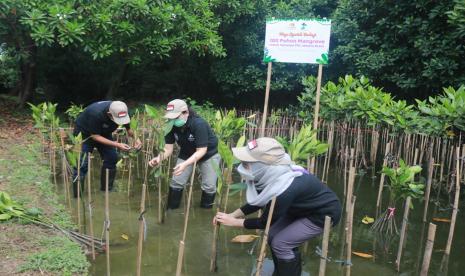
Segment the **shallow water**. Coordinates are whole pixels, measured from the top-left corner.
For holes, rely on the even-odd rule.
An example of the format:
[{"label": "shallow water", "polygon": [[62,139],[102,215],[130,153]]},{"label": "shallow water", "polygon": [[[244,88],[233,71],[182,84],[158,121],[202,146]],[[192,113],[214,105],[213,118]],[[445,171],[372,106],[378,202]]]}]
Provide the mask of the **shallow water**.
[{"label": "shallow water", "polygon": [[[352,255],[352,275],[418,275],[422,264],[428,224],[422,224],[423,202],[414,199],[414,209],[410,212],[406,243],[402,257],[400,274],[396,272],[394,263],[396,258],[399,239],[397,236],[384,243],[369,230],[370,226],[360,223],[365,214],[374,218],[379,179],[371,177],[371,171],[367,174],[357,176],[354,191],[357,198],[355,205],[352,250],[374,255],[374,259],[366,259]],[[214,211],[199,208],[200,189],[198,184],[194,184],[194,191],[185,246],[183,275],[250,275],[254,266],[259,245],[256,244],[254,255],[248,253],[255,243],[241,244],[229,242],[237,234],[255,234],[255,231],[222,227],[220,231],[218,259],[218,273],[209,273],[212,230],[211,221]],[[132,196],[127,197],[127,175],[123,180],[120,173],[115,184],[119,191],[110,193],[110,233],[111,275],[135,275],[139,223],[138,218],[139,214],[141,183],[140,179],[135,179],[135,189]],[[182,236],[184,221],[184,198],[180,209],[168,211],[164,224],[158,224],[158,192],[151,183],[145,216],[147,226],[142,259],[142,275],[175,275],[179,243]],[[461,261],[461,252],[465,247],[465,240],[462,233],[465,228],[463,213],[459,211],[451,253],[449,260],[443,258],[449,230],[450,223],[437,222],[436,238],[430,268],[430,275],[464,275],[465,262]],[[327,264],[327,275],[344,275],[345,268],[335,261],[342,260],[344,233],[343,224],[341,223],[331,230],[329,254],[333,261]],[[99,191],[99,168],[93,171],[93,219],[95,236],[100,237],[103,231],[104,211],[104,193]],[[316,247],[321,245],[321,238],[317,238],[309,242],[308,249],[303,255],[304,262],[303,271],[312,275],[318,275],[320,257],[315,252]],[[343,182],[340,170],[336,169],[330,172],[327,183],[339,196],[343,203]],[[106,275],[106,254],[100,254],[90,269],[90,275]],[[451,210],[439,212],[438,204],[430,201],[429,220],[433,217],[450,218]],[[229,211],[239,207],[243,199],[239,193],[230,197],[228,207]],[[403,208],[399,203],[396,215],[398,227],[400,231]],[[128,236],[128,241],[122,238],[123,233]],[[441,202],[441,207],[447,206],[447,202]],[[432,198],[436,198],[433,192]]]}]

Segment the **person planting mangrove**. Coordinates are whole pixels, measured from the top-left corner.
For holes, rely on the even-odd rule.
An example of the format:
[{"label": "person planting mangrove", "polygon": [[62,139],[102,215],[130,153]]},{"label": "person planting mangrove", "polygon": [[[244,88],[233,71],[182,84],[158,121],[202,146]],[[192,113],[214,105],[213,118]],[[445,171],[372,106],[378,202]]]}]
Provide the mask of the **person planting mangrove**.
[{"label": "person planting mangrove", "polygon": [[[230,214],[218,212],[213,219],[214,224],[218,223],[228,226],[242,227],[248,229],[265,229],[272,198],[276,196],[276,201],[268,237],[268,243],[271,248],[272,256],[275,267],[275,275],[284,275],[288,276],[301,275],[301,259],[298,247],[306,241],[321,234],[323,231],[325,216],[330,216],[333,226],[339,222],[341,214],[341,205],[337,195],[317,178],[300,167],[292,164],[289,156],[279,142],[272,138],[264,137],[249,142],[246,147],[233,148],[233,154],[241,163],[236,170],[246,182],[247,187],[246,194],[247,203]],[[243,218],[259,209],[263,209],[263,215],[258,218]]]},{"label": "person planting mangrove", "polygon": [[[121,125],[125,127],[129,136],[135,137],[129,126],[130,118],[127,106],[124,102],[118,101],[100,101],[91,104],[77,117],[73,134],[75,136],[81,133],[83,140],[81,154],[81,164],[79,174],[82,182],[85,177],[88,168],[87,164],[89,160],[85,157],[96,147],[103,161],[101,169],[101,177],[100,190],[104,191],[106,187],[106,169],[109,169],[109,190],[112,190],[114,181],[116,174],[116,166],[118,159],[117,149],[127,151],[131,149],[129,145],[115,141],[111,134]],[[74,197],[77,197],[77,168],[74,168],[73,175],[73,187]],[[143,145],[138,137],[134,142],[134,148],[138,149]],[[83,190],[84,185],[81,185],[81,190]]]},{"label": "person planting mangrove", "polygon": [[175,209],[179,208],[183,191],[192,173],[193,165],[197,160],[197,167],[200,168],[201,176],[201,184],[202,194],[200,203],[200,207],[205,208],[212,208],[214,201],[216,192],[217,178],[215,167],[220,163],[220,156],[217,149],[218,139],[207,122],[193,111],[183,100],[177,99],[170,101],[167,105],[164,118],[170,120],[173,125],[172,129],[165,137],[165,144],[163,152],[148,162],[151,167],[161,164],[161,161],[169,157],[173,151],[175,141],[180,148],[169,189],[167,207],[169,209]]}]

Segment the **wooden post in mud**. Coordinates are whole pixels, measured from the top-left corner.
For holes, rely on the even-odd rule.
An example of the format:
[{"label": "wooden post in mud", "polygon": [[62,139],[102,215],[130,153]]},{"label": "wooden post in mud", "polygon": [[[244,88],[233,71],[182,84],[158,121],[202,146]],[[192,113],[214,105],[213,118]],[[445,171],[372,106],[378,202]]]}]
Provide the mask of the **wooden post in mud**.
[{"label": "wooden post in mud", "polygon": [[263,113],[262,120],[261,128],[260,133],[260,137],[264,137],[265,136],[265,132],[267,117],[268,105],[270,88],[272,69],[272,62],[268,62],[267,77],[266,85],[265,98]]},{"label": "wooden post in mud", "polygon": [[[77,168],[77,179],[74,181],[76,181],[77,189],[77,208],[78,226],[78,232],[81,232],[81,183],[80,179],[81,163],[81,151],[80,149],[78,153]],[[73,190],[74,188],[74,182],[73,184]]]},{"label": "wooden post in mud", "polygon": [[276,201],[276,197],[273,197],[270,208],[264,233],[263,236],[260,252],[257,262],[256,267],[256,271],[255,276],[260,276],[263,264],[263,261],[265,256],[266,244],[267,246],[268,235],[274,210]]},{"label": "wooden post in mud", "polygon": [[401,228],[401,232],[399,244],[396,261],[396,268],[399,273],[400,270],[400,264],[402,252],[404,245],[406,232],[408,220],[409,210],[410,208],[411,198],[412,197],[408,196],[405,202],[405,206],[403,219]]},{"label": "wooden post in mud", "polygon": [[421,270],[420,275],[423,276],[427,276],[428,274],[429,266],[434,244],[436,228],[436,224],[430,223],[429,226],[426,244],[423,261]]},{"label": "wooden post in mud", "polygon": [[188,222],[189,216],[189,212],[192,198],[193,184],[194,180],[197,161],[195,161],[193,167],[191,178],[187,203],[185,217],[183,234],[182,239],[180,242],[179,247],[178,258],[177,263],[176,276],[180,276],[181,275],[183,259],[184,255],[185,242],[187,231]]},{"label": "wooden post in mud", "polygon": [[457,215],[459,201],[460,191],[460,176],[461,178],[460,169],[460,147],[456,147],[456,182],[455,195],[453,209],[450,228],[447,244],[445,251],[445,255],[450,255],[450,251],[453,237]]},{"label": "wooden post in mud", "polygon": [[351,166],[349,170],[349,175],[347,192],[346,199],[346,218],[348,218],[349,217],[350,209],[352,203],[353,193],[353,188],[355,180],[355,167]]},{"label": "wooden post in mud", "polygon": [[[381,205],[383,188],[384,184],[385,175],[383,172],[381,175],[379,188],[378,193],[377,201],[376,205],[377,211]],[[386,144],[385,153],[383,164],[383,167],[387,165],[387,161],[388,155],[390,152],[391,143],[389,142]]]},{"label": "wooden post in mud", "polygon": [[354,210],[355,206],[356,196],[352,196],[349,209],[347,220],[347,224],[346,247],[346,276],[350,276],[351,272],[351,264],[352,244],[352,239],[353,219]]},{"label": "wooden post in mud", "polygon": [[105,193],[105,243],[106,261],[106,265],[107,271],[106,276],[110,276],[110,234],[109,236],[110,228],[110,223],[109,202],[109,169],[106,169],[106,175],[105,180],[106,178]]},{"label": "wooden post in mud", "polygon": [[[163,213],[162,208],[163,210],[162,199],[162,185],[163,181],[161,175],[162,173],[160,173],[160,175],[158,178],[158,223],[161,224],[163,223]],[[163,170],[163,166],[162,168],[163,161],[161,161],[160,164],[160,171],[162,172]]]},{"label": "wooden post in mud", "polygon": [[430,159],[428,165],[428,173],[426,187],[425,200],[425,204],[423,216],[423,222],[426,222],[428,210],[429,201],[431,189],[433,175],[434,165],[434,159],[431,153]]},{"label": "wooden post in mud", "polygon": [[128,167],[129,165],[128,172],[128,191],[127,195],[129,198],[130,194],[131,187],[132,175],[132,160],[133,159],[129,158],[129,163]]},{"label": "wooden post in mud", "polygon": [[[89,216],[89,218],[90,236],[94,238],[93,220],[92,206],[91,189],[91,155],[89,152],[88,157],[88,163],[87,182],[88,202]],[[95,248],[94,239],[92,238],[91,240],[92,260],[96,261],[95,260]]]},{"label": "wooden post in mud", "polygon": [[137,276],[140,276],[141,274],[142,251],[143,247],[145,224],[145,220],[144,216],[145,210],[146,187],[146,183],[143,183],[142,188],[142,194],[140,207],[139,222],[139,230],[138,243],[137,264]]},{"label": "wooden post in mud", "polygon": [[323,236],[322,245],[322,252],[320,262],[319,272],[319,276],[323,276],[325,275],[326,267],[326,262],[328,251],[329,236],[331,225],[331,219],[329,216],[325,216],[325,220]]},{"label": "wooden post in mud", "polygon": [[65,196],[65,200],[68,201],[69,208],[71,211],[71,199],[69,191],[69,177],[67,168],[67,164],[66,153],[65,144],[64,140],[66,136],[66,134],[63,128],[60,128],[59,131],[61,144],[62,150],[62,175],[64,188]]},{"label": "wooden post in mud", "polygon": [[315,102],[314,116],[313,125],[313,129],[316,130],[318,129],[318,118],[319,114],[320,96],[321,87],[322,77],[323,65],[321,64],[320,63],[318,69],[317,88]]}]

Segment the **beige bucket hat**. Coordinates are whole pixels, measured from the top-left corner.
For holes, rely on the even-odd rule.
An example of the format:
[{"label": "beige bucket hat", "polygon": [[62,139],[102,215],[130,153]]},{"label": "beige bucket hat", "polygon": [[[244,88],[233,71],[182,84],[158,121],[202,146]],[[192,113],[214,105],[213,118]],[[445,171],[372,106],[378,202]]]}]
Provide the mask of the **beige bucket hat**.
[{"label": "beige bucket hat", "polygon": [[258,139],[249,141],[246,146],[240,147],[232,148],[233,154],[238,160],[245,162],[262,162],[266,164],[273,165],[287,165],[291,164],[291,160],[286,157],[286,153],[283,146],[276,140],[268,137],[258,138]]}]

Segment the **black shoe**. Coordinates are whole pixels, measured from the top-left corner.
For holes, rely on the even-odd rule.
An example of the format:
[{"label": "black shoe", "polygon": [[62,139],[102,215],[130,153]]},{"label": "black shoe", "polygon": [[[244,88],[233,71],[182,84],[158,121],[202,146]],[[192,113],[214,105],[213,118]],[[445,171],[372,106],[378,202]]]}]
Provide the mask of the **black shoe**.
[{"label": "black shoe", "polygon": [[216,193],[207,193],[204,191],[202,191],[201,199],[200,203],[200,207],[203,208],[207,209],[211,209],[214,203]]},{"label": "black shoe", "polygon": [[169,186],[168,200],[167,205],[167,209],[175,209],[179,208],[181,202],[183,191],[183,189],[177,189],[170,187]]},{"label": "black shoe", "polygon": [[[78,180],[77,176],[76,176],[72,183],[73,189],[73,197],[76,198],[78,197]],[[80,198],[84,197],[83,196],[84,188],[85,185],[84,180],[85,179],[81,178],[80,185]]]},{"label": "black shoe", "polygon": [[276,275],[281,276],[301,276],[302,269],[301,264],[301,257],[299,252],[295,250],[294,251],[295,256],[294,258],[289,260],[277,259],[277,265],[275,268]]},{"label": "black shoe", "polygon": [[[113,188],[113,184],[116,176],[116,169],[108,169],[109,173],[108,189],[110,192]],[[106,172],[107,168],[102,167],[101,172],[101,183],[100,189],[101,191],[105,191],[106,189]]]}]

